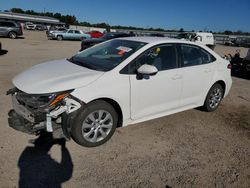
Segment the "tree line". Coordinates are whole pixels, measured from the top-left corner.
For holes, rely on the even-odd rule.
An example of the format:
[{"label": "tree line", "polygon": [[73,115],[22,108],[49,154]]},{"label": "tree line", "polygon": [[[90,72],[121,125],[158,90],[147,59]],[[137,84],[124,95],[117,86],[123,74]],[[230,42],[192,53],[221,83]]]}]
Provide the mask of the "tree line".
[{"label": "tree line", "polygon": [[[184,32],[186,31],[182,28],[181,28],[178,30],[168,30],[161,28],[152,28],[154,27],[146,28],[129,26],[125,26],[117,25],[111,26],[107,23],[103,22],[104,23],[98,23],[92,24],[88,22],[85,21],[83,22],[78,21],[76,17],[73,15],[64,15],[60,13],[44,12],[36,12],[32,10],[24,10],[20,8],[12,8],[8,11],[9,10],[5,10],[5,12],[9,12],[27,14],[32,15],[43,16],[52,17],[57,19],[61,22],[67,23],[65,24],[68,25],[75,25],[91,27],[96,27],[110,29],[116,29],[135,30],[144,30],[155,31],[162,32],[160,31],[171,32]],[[210,31],[208,31],[214,33],[218,34],[235,35],[250,35],[250,32],[244,32],[240,30],[236,31],[225,30],[225,31],[216,32]]]}]

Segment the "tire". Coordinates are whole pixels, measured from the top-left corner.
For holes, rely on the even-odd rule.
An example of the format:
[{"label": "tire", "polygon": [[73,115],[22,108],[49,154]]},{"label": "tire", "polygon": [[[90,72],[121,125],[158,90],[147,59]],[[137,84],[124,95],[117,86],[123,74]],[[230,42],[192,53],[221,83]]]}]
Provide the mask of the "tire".
[{"label": "tire", "polygon": [[223,97],[224,93],[224,91],[221,85],[217,83],[213,85],[210,89],[206,97],[203,107],[204,110],[208,112],[211,112],[217,109]]},{"label": "tire", "polygon": [[63,40],[63,36],[59,35],[57,36],[57,40],[62,41]]},{"label": "tire", "polygon": [[95,101],[90,103],[81,110],[78,114],[73,122],[74,122],[71,128],[71,136],[75,142],[82,146],[89,147],[95,147],[103,144],[111,138],[117,126],[118,121],[118,117],[117,113],[113,107],[108,103],[100,100],[101,101]]},{"label": "tire", "polygon": [[17,34],[15,32],[11,31],[8,33],[9,38],[14,39],[18,38],[17,37]]}]

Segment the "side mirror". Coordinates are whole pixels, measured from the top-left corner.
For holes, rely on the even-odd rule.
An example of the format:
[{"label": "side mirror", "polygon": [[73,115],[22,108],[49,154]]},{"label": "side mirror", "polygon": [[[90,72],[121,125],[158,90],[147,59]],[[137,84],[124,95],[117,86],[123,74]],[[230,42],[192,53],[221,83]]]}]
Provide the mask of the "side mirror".
[{"label": "side mirror", "polygon": [[156,74],[157,74],[158,70],[155,66],[146,64],[145,64],[141,66],[137,69],[137,72],[142,75],[145,75],[152,76]]}]

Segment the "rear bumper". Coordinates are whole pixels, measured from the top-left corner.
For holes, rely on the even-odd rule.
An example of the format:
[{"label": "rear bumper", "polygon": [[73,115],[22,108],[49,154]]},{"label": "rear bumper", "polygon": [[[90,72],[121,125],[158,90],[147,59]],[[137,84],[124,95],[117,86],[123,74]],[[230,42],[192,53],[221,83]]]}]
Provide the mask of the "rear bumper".
[{"label": "rear bumper", "polygon": [[23,34],[23,33],[22,29],[18,29],[20,28],[16,29],[15,31],[17,35],[18,36],[22,36]]},{"label": "rear bumper", "polygon": [[225,97],[228,95],[230,90],[232,86],[232,77],[230,76],[227,81],[226,84],[226,86],[224,96]]}]

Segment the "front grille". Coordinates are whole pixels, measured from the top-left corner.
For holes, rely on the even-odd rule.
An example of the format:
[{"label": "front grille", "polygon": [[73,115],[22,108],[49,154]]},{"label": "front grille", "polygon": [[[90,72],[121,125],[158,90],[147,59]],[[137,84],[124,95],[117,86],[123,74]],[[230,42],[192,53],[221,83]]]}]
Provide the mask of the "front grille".
[{"label": "front grille", "polygon": [[[40,96],[38,95],[27,94],[27,93],[20,91],[19,90],[16,94],[16,98],[18,102],[18,103],[22,105],[32,113],[36,123],[38,123],[46,120],[46,113],[48,113],[44,110],[46,105],[48,104],[47,100],[43,100],[43,98],[39,98]],[[43,97],[45,98],[45,96],[41,96]]]},{"label": "front grille", "polygon": [[50,96],[46,95],[27,94],[27,93],[20,91],[19,90],[16,94],[16,97],[19,103],[29,108],[30,109],[34,110],[38,110],[42,107],[47,106],[51,99]]}]

